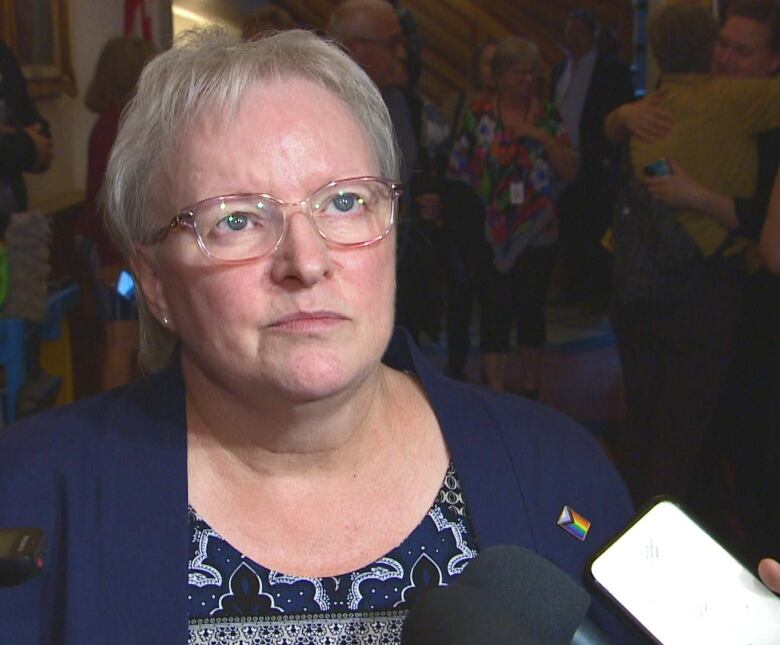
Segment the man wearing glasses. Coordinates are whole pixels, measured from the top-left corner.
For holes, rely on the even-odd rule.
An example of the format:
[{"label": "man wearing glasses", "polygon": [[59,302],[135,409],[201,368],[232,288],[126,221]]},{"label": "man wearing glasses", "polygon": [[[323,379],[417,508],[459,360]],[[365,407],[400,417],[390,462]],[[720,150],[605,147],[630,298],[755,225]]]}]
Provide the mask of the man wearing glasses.
[{"label": "man wearing glasses", "polygon": [[[328,32],[343,45],[351,56],[378,87],[387,106],[401,151],[401,174],[404,185],[410,186],[413,176],[422,174],[421,147],[408,100],[402,89],[408,84],[407,53],[400,21],[393,5],[384,0],[347,0],[337,6],[329,19]],[[398,271],[397,322],[408,330],[417,341],[423,329],[433,336],[439,331],[429,328],[430,315],[426,315],[426,308],[431,307],[431,296],[435,296],[435,279],[428,274],[435,259],[426,256],[432,252],[430,242],[414,236],[410,226],[400,226],[398,241]],[[412,216],[413,206],[420,218],[427,221],[436,221],[440,218],[441,202],[438,194],[421,189],[405,191],[401,204],[401,221]]]},{"label": "man wearing glasses", "polygon": [[350,55],[363,69],[380,90],[389,110],[402,152],[404,179],[417,164],[418,146],[412,125],[411,116],[407,102],[399,86],[406,80],[406,55],[400,23],[392,5],[383,0],[346,0],[335,9],[330,18],[328,28],[331,35],[344,45]]}]

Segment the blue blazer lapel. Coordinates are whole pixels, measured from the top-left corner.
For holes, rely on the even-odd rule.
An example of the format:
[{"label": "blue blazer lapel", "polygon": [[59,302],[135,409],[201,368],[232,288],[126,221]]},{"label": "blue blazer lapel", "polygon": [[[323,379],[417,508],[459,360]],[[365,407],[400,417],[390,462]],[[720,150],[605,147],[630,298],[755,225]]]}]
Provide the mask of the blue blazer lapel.
[{"label": "blue blazer lapel", "polygon": [[488,391],[483,393],[472,387],[447,379],[428,362],[404,330],[396,330],[385,360],[394,367],[412,367],[420,379],[433,407],[443,433],[462,487],[472,525],[476,533],[480,548],[498,544],[521,544],[531,548],[535,547],[533,533],[529,524],[525,501],[515,474],[517,464],[513,464],[504,443],[500,421],[489,412],[483,401],[496,395]]}]

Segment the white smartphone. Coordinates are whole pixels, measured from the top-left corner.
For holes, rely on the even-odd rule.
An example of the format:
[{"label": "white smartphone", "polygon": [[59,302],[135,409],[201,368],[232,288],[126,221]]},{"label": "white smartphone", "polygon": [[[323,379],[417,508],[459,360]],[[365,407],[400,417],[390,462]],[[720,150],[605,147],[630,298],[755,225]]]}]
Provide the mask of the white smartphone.
[{"label": "white smartphone", "polygon": [[758,578],[720,544],[675,501],[669,498],[657,498],[620,534],[595,555],[588,568],[596,590],[603,594],[641,630],[655,642],[667,645],[699,643],[733,645],[780,645],[780,599],[764,586]]}]

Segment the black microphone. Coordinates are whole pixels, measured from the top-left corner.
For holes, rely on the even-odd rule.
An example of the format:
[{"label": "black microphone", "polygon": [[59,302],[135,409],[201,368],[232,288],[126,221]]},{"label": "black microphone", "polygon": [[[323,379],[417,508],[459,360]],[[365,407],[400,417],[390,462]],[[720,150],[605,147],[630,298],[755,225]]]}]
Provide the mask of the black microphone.
[{"label": "black microphone", "polygon": [[608,641],[586,617],[590,602],[590,595],[565,573],[542,557],[519,546],[496,546],[484,550],[465,569],[454,585],[430,590],[413,605],[404,623],[401,639],[402,645],[529,645],[535,643],[554,645],[607,645]]},{"label": "black microphone", "polygon": [[401,645],[535,645],[540,642],[529,635],[524,625],[517,622],[514,617],[493,598],[479,589],[465,585],[456,584],[448,587],[436,587],[424,593],[411,608],[404,622],[401,635]]},{"label": "black microphone", "polygon": [[590,603],[590,595],[569,576],[557,567],[537,554],[518,546],[507,545],[491,547],[480,553],[466,568],[458,580],[458,584],[471,586],[483,592],[508,611],[515,621],[525,626],[526,631],[536,640],[545,644],[604,645],[609,643],[597,627],[586,618]]}]

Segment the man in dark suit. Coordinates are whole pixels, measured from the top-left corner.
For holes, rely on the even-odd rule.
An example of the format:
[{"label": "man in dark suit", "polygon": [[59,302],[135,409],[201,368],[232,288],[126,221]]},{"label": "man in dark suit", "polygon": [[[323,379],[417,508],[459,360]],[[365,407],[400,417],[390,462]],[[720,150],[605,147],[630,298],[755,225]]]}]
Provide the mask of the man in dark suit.
[{"label": "man in dark suit", "polygon": [[577,300],[599,307],[607,303],[610,280],[610,263],[608,255],[601,246],[601,240],[610,222],[616,180],[618,148],[607,140],[603,128],[605,117],[618,106],[633,99],[634,91],[630,68],[618,60],[613,51],[598,51],[598,26],[593,16],[586,11],[576,10],[569,15],[564,35],[567,58],[553,70],[552,99],[561,113],[573,146],[579,155],[579,175],[561,194],[559,206],[560,235],[564,265],[564,289]]}]

